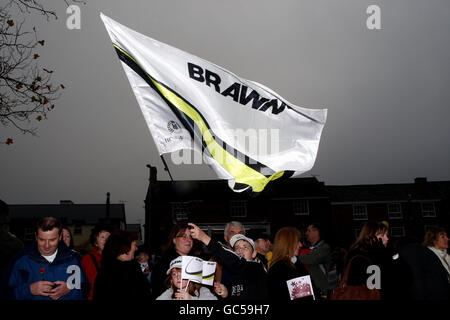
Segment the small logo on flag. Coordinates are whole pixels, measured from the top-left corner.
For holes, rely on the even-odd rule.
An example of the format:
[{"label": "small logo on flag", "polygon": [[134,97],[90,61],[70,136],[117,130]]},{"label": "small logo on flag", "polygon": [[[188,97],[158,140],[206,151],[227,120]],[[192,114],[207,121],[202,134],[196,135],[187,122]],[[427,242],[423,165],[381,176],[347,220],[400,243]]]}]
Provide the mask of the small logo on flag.
[{"label": "small logo on flag", "polygon": [[182,130],[181,129],[180,125],[176,122],[172,120],[168,122],[167,127],[168,131],[171,133],[178,133]]}]

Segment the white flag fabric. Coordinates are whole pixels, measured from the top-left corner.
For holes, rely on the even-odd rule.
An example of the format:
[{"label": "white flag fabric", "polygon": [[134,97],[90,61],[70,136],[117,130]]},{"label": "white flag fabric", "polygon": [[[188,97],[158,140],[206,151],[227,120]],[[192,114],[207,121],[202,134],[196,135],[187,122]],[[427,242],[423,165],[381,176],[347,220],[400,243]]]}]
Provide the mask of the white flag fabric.
[{"label": "white flag fabric", "polygon": [[214,282],[215,273],[216,269],[216,262],[207,261],[203,261],[202,280],[202,284],[212,286]]},{"label": "white flag fabric", "polygon": [[185,279],[206,285],[212,286],[214,280],[216,268],[216,262],[205,261],[200,258],[192,256],[181,256],[182,264],[181,268],[182,270],[181,275],[181,279]]},{"label": "white flag fabric", "polygon": [[160,155],[186,149],[194,150],[202,154],[203,161],[211,167],[220,179],[226,179],[233,190],[239,192],[249,189],[254,192],[261,192],[269,182],[282,177],[286,178],[298,175],[311,169],[316,159],[321,135],[326,120],[327,110],[304,108],[293,105],[265,86],[242,78],[210,62],[148,37],[128,28],[101,14],[104,23],[125,71]]},{"label": "white flag fabric", "polygon": [[202,283],[203,265],[203,260],[197,257],[191,256],[182,256],[182,268],[181,279],[187,279],[198,283]]}]

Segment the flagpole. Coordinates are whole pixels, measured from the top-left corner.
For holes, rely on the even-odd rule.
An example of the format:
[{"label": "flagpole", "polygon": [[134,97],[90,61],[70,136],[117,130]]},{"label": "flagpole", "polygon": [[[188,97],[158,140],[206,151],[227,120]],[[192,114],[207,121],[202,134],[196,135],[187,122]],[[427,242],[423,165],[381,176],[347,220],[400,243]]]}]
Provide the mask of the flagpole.
[{"label": "flagpole", "polygon": [[169,170],[166,162],[162,154],[161,156],[160,156],[164,165],[165,169],[165,171],[167,171],[171,179],[172,182],[173,180],[172,176]]},{"label": "flagpole", "polygon": [[[180,274],[180,290],[179,288],[180,292],[183,290],[182,285],[182,280],[183,280],[181,276]],[[179,297],[178,299],[180,299]]]}]

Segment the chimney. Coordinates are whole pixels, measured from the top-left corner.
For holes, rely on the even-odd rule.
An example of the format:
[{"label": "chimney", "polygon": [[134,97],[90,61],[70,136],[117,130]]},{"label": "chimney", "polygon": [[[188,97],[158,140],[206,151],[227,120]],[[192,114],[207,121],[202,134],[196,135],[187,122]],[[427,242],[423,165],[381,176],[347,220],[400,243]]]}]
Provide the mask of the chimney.
[{"label": "chimney", "polygon": [[423,184],[427,183],[427,178],[425,177],[416,177],[414,181],[416,185],[417,184]]},{"label": "chimney", "polygon": [[109,221],[110,215],[110,194],[111,193],[107,192],[106,209],[106,220]]},{"label": "chimney", "polygon": [[149,168],[149,180],[152,184],[152,182],[156,182],[157,180],[157,168],[152,166],[148,164],[147,163],[147,168]]}]

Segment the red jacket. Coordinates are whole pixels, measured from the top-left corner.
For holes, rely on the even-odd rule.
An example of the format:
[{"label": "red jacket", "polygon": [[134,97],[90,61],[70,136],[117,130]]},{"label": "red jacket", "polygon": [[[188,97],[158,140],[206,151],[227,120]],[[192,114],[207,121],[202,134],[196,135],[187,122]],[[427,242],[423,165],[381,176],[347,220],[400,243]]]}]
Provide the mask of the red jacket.
[{"label": "red jacket", "polygon": [[81,263],[84,270],[89,281],[90,285],[90,293],[88,299],[91,300],[93,299],[93,293],[95,280],[98,272],[97,268],[94,263],[91,254],[95,257],[97,264],[99,268],[101,267],[101,263],[102,255],[97,249],[95,246],[90,254],[87,254],[83,256]]},{"label": "red jacket", "polygon": [[[311,249],[309,248],[301,248],[299,254],[302,255],[307,254],[311,252]],[[305,265],[304,266],[307,271],[309,271],[309,266]]]}]

